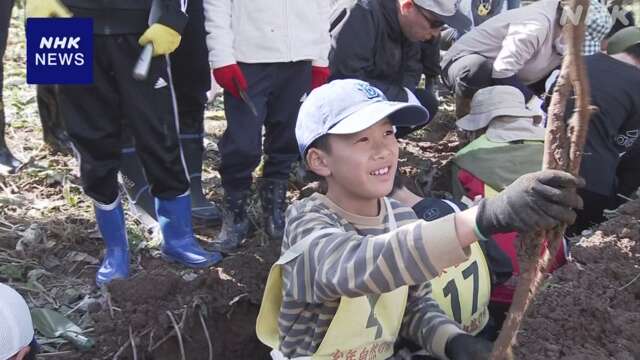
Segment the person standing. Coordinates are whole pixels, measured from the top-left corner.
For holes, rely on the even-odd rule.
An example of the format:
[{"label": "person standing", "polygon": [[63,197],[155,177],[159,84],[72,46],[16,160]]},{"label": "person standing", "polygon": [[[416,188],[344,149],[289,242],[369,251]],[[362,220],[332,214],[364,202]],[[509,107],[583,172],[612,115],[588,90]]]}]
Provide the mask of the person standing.
[{"label": "person standing", "polygon": [[[182,33],[182,38],[179,46],[170,56],[171,69],[180,126],[180,141],[187,169],[189,174],[192,215],[194,220],[199,223],[218,224],[221,220],[221,212],[217,205],[206,198],[202,186],[202,169],[204,153],[204,113],[207,100],[207,92],[211,87],[204,21],[203,0],[190,0],[186,9],[189,18]],[[157,225],[153,196],[134,147],[130,136],[125,136],[122,153],[121,184],[125,191],[136,216],[146,227],[152,228]]]},{"label": "person standing", "polygon": [[[86,85],[60,85],[59,90],[60,109],[78,157],[84,192],[94,201],[95,217],[106,246],[106,254],[96,276],[96,284],[103,285],[116,278],[126,278],[129,273],[129,257],[127,235],[123,208],[120,200],[117,175],[120,168],[123,120],[130,129],[136,149],[155,198],[155,208],[163,238],[162,254],[165,258],[189,267],[207,267],[223,259],[219,253],[206,251],[199,246],[194,236],[191,221],[191,201],[188,177],[179,143],[175,98],[167,56],[178,47],[187,18],[182,0],[156,0],[162,14],[152,25],[148,25],[151,1],[114,0],[97,2],[92,0],[28,0],[27,17],[71,16],[93,18],[94,61],[93,65],[94,83]],[[141,82],[131,76],[142,47],[147,44],[153,44],[153,54],[148,77]]]},{"label": "person standing", "polygon": [[250,2],[235,0],[205,0],[204,4],[210,65],[217,83],[223,88],[227,127],[219,144],[221,155],[221,177],[224,190],[223,225],[216,242],[223,251],[230,251],[238,247],[249,233],[249,220],[247,216],[247,202],[252,181],[252,172],[260,162],[264,146],[264,172],[257,185],[263,213],[265,231],[271,239],[279,239],[283,236],[285,201],[288,176],[292,165],[298,158],[294,129],[299,106],[310,90],[326,82],[329,73],[327,56],[329,49],[329,2],[325,0],[254,0]]},{"label": "person standing", "polygon": [[5,139],[6,121],[5,117],[3,96],[4,64],[3,58],[6,49],[8,33],[10,24],[11,12],[14,4],[14,0],[5,0],[0,3],[0,60],[2,63],[0,66],[0,174],[13,172],[22,164],[19,160],[15,158],[7,146]]}]

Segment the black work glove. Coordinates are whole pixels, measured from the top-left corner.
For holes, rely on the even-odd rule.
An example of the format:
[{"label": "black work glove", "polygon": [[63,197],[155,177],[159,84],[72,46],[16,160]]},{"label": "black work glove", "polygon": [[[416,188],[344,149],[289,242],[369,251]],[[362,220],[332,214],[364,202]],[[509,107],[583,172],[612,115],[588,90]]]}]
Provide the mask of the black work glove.
[{"label": "black work glove", "polygon": [[491,342],[481,338],[477,338],[468,334],[460,334],[456,335],[448,341],[445,347],[445,355],[451,360],[484,360],[489,359],[493,344]]},{"label": "black work glove", "polygon": [[576,188],[584,187],[584,180],[562,171],[552,170],[545,170],[538,172],[523,175],[493,198],[483,200],[479,205],[476,224],[481,234],[487,236],[497,233],[516,231],[523,233],[550,229],[562,223],[571,225],[577,217],[574,208],[582,209],[583,203],[581,198],[576,193]]}]

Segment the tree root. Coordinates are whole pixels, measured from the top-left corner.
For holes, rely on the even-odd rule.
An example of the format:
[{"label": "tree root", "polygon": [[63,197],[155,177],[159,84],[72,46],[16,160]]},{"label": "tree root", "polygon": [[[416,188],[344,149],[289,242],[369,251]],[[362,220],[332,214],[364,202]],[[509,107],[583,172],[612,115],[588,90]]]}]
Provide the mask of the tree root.
[{"label": "tree root", "polygon": [[[591,110],[590,103],[590,95],[585,66],[581,56],[581,51],[584,38],[586,16],[589,4],[589,0],[569,0],[568,8],[577,9],[579,5],[583,9],[580,22],[576,25],[569,23],[563,27],[568,43],[568,54],[564,57],[561,72],[551,102],[545,139],[545,150],[543,160],[545,169],[554,169],[567,171],[575,175],[578,174],[588,127]],[[564,225],[545,234],[525,234],[520,249],[519,260],[523,271],[520,277],[508,315],[498,338],[495,343],[491,356],[493,360],[513,359],[512,347],[524,316],[540,286],[545,273],[561,244],[566,226]],[[567,127],[565,123],[565,107],[573,87],[576,98],[576,106]],[[547,249],[543,251],[542,243],[545,236],[548,241]]]}]

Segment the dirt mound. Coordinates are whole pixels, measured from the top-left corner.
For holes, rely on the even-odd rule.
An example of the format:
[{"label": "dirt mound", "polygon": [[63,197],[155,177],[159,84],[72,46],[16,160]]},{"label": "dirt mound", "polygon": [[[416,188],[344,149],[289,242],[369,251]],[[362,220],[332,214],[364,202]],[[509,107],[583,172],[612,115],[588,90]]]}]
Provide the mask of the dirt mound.
[{"label": "dirt mound", "polygon": [[133,359],[134,350],[131,346],[131,339],[135,340],[135,352],[138,359],[179,359],[183,350],[188,359],[209,359],[209,347],[215,359],[252,359],[267,358],[267,349],[256,339],[254,327],[268,270],[279,254],[279,244],[270,243],[265,246],[250,245],[241,253],[226,258],[218,268],[204,270],[196,274],[189,272],[181,276],[178,267],[173,267],[159,259],[145,258],[141,264],[142,270],[129,279],[111,282],[108,289],[111,304],[91,316],[95,324],[94,336],[98,345],[91,352],[78,355],[77,359],[111,358],[118,352],[118,359]]},{"label": "dirt mound", "polygon": [[524,321],[518,340],[521,345],[516,348],[516,359],[578,359],[582,360],[599,359],[629,360],[640,359],[640,303],[640,199],[618,208],[616,217],[600,225],[590,237],[581,239],[572,250],[574,261],[556,272],[536,299]]}]

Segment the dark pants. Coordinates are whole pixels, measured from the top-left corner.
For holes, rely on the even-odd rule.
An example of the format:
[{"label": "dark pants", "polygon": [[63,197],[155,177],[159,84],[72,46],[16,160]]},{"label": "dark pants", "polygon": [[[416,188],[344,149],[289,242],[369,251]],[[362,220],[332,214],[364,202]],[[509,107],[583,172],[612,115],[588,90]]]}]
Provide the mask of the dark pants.
[{"label": "dark pants", "polygon": [[442,77],[444,82],[456,95],[468,98],[472,98],[475,93],[480,89],[488,87],[492,85],[492,71],[493,61],[481,55],[475,54],[470,54],[461,57],[447,64],[443,69]]},{"label": "dark pants", "polygon": [[58,98],[58,85],[37,85],[36,89],[37,97],[38,110],[43,132],[44,141],[51,147],[56,150],[65,152],[69,150],[68,145],[69,141],[64,122],[61,117]]},{"label": "dark pants", "polygon": [[[204,113],[207,100],[206,93],[211,87],[210,69],[208,61],[208,51],[206,43],[206,34],[204,26],[204,12],[202,0],[190,0],[187,9],[188,21],[182,33],[180,45],[170,56],[171,72],[179,116],[180,134],[188,138],[203,137],[204,133]],[[128,148],[132,146],[131,141],[127,140],[124,147]]]},{"label": "dark pants", "polygon": [[[570,236],[579,235],[582,231],[602,222],[606,219],[604,215],[604,209],[615,209],[627,201],[625,198],[632,197],[640,185],[640,147],[636,144],[623,155],[616,169],[616,183],[612,191],[610,196],[605,195],[584,189],[578,190],[578,194],[582,197],[584,204],[584,208],[580,210],[576,210],[577,216],[575,223],[568,228],[566,233]],[[588,173],[584,176],[589,179]]]},{"label": "dark pants", "polygon": [[[445,84],[458,96],[470,98],[480,89],[500,84],[495,82],[492,77],[493,65],[493,60],[484,57],[478,54],[469,54],[462,57],[447,64],[443,69],[442,77]],[[541,94],[545,92],[545,82],[549,74],[536,82],[525,86],[530,90],[537,95]]]},{"label": "dark pants", "polygon": [[190,0],[187,8],[188,22],[182,34],[182,39],[179,47],[170,56],[172,76],[177,101],[180,124],[180,133],[186,136],[202,136],[204,132],[204,112],[207,100],[206,94],[211,87],[210,69],[208,61],[208,51],[206,43],[206,34],[204,24],[203,0]]},{"label": "dark pants", "polygon": [[[184,155],[190,177],[201,176],[202,160],[201,155],[194,155],[194,151],[202,153],[204,149],[202,140],[204,136],[204,113],[207,101],[206,93],[211,87],[210,67],[208,61],[208,49],[206,43],[206,34],[204,24],[203,0],[190,0],[186,11],[189,19],[182,33],[180,45],[170,56],[171,73],[177,106],[179,122],[179,132],[181,141],[183,145]],[[125,153],[133,151],[133,140],[125,123],[125,133],[123,137],[123,149]],[[190,142],[191,146],[185,147],[184,141]],[[191,153],[188,149],[194,149]]]},{"label": "dark pants", "polygon": [[5,124],[3,99],[3,88],[4,64],[3,60],[6,47],[12,9],[14,4],[14,0],[2,0],[0,3],[0,60],[2,63],[0,66],[0,109],[3,113],[0,117],[0,147],[5,147],[5,141],[4,137],[5,133]]},{"label": "dark pants", "polygon": [[614,199],[608,196],[589,191],[581,188],[578,192],[584,203],[584,208],[576,210],[577,215],[576,222],[567,228],[566,233],[569,236],[573,236],[580,235],[582,231],[587,229],[594,225],[601,223],[605,220],[604,214],[604,210],[614,207]]},{"label": "dark pants", "polygon": [[[220,172],[224,189],[231,192],[248,190],[250,186],[252,172],[260,162],[263,146],[266,155],[263,174],[266,179],[287,180],[293,162],[298,158],[297,142],[295,136],[295,125],[302,97],[311,89],[311,63],[307,61],[299,62],[283,63],[239,64],[248,84],[248,96],[256,106],[258,117],[254,116],[249,107],[239,98],[232,96],[228,91],[224,92],[225,111],[227,127],[219,144],[222,159]],[[265,126],[264,145],[262,130]]]},{"label": "dark pants", "polygon": [[[636,144],[623,155],[619,164],[616,170],[617,185],[616,192],[625,196],[629,197],[637,190],[640,185],[640,143],[636,143]],[[615,205],[619,205],[625,200],[619,196]]]},{"label": "dark pants", "polygon": [[[4,0],[0,2],[0,61],[4,62],[3,59],[5,52],[7,43],[8,31],[9,31],[11,14],[14,3],[14,0]],[[3,73],[4,75],[3,64],[0,67],[0,100],[2,100],[3,92],[3,86],[1,86],[3,83]]]},{"label": "dark pants", "polygon": [[153,58],[147,80],[141,81],[134,80],[131,74],[141,49],[137,42],[139,35],[110,35],[106,36],[94,36],[94,83],[89,85],[68,85],[59,87],[59,97],[62,115],[80,161],[80,170],[85,193],[98,202],[108,204],[116,200],[118,193],[117,173],[120,166],[123,122],[127,124],[134,139],[135,147],[143,165],[153,195],[167,200],[185,193],[189,187],[178,139],[178,126],[170,72],[166,57],[160,56]]}]

